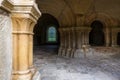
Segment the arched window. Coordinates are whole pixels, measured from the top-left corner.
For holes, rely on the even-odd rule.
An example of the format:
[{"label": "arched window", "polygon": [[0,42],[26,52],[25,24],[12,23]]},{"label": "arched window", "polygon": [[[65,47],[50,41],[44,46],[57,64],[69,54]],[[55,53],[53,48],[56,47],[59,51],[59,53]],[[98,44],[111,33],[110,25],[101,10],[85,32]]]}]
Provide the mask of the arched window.
[{"label": "arched window", "polygon": [[50,42],[56,42],[56,37],[57,39],[56,32],[56,28],[53,26],[52,26],[48,28],[47,37],[47,41]]}]

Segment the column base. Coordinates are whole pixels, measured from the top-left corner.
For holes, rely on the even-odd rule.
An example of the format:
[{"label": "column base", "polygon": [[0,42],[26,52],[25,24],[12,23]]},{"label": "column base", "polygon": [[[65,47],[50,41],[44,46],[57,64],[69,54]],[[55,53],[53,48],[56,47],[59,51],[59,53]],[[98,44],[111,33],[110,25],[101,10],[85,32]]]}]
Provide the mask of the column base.
[{"label": "column base", "polygon": [[71,48],[68,48],[66,51],[66,57],[71,57]]},{"label": "column base", "polygon": [[63,55],[62,54],[62,48],[59,48],[58,55],[59,56]]},{"label": "column base", "polygon": [[119,47],[119,45],[112,45],[112,47]]},{"label": "column base", "polygon": [[12,76],[12,80],[31,80],[32,78],[32,72],[28,71],[30,72],[26,71],[27,72],[23,71],[16,71],[18,72],[14,72]]},{"label": "column base", "polygon": [[76,48],[75,50],[74,47],[71,51],[71,57],[74,57],[75,53]]},{"label": "column base", "polygon": [[62,49],[62,53],[61,51],[62,56],[66,56],[66,49]]},{"label": "column base", "polygon": [[106,47],[110,47],[110,44],[108,43],[105,44]]},{"label": "column base", "polygon": [[24,72],[26,71],[22,72],[24,71],[19,71],[14,73],[13,72],[12,79],[13,80],[41,80],[40,77],[40,73],[37,71],[33,71],[35,72],[31,71],[27,72],[29,71]]}]

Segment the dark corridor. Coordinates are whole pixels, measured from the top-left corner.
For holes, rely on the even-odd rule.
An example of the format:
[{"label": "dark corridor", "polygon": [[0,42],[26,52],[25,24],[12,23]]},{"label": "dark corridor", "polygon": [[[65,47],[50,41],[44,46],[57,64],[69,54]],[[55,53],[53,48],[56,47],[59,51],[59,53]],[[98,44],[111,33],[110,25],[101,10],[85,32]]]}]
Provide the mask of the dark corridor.
[{"label": "dark corridor", "polygon": [[48,52],[53,50],[54,51],[58,51],[59,46],[60,42],[59,39],[60,41],[59,36],[59,31],[58,33],[59,24],[56,18],[53,16],[49,14],[42,14],[42,15],[39,19],[34,29],[34,39],[33,37],[34,41],[34,51],[35,49],[35,48],[44,50],[48,50]]}]

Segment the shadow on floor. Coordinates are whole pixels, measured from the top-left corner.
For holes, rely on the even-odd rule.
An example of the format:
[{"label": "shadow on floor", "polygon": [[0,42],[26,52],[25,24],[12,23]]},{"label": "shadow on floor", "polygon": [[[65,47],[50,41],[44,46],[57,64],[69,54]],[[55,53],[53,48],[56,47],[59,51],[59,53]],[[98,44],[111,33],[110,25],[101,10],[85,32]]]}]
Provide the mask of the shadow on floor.
[{"label": "shadow on floor", "polygon": [[33,48],[34,52],[34,54],[39,54],[35,51],[39,51],[49,54],[57,54],[58,52],[59,46],[57,45],[43,45],[39,46],[34,46],[34,50]]}]

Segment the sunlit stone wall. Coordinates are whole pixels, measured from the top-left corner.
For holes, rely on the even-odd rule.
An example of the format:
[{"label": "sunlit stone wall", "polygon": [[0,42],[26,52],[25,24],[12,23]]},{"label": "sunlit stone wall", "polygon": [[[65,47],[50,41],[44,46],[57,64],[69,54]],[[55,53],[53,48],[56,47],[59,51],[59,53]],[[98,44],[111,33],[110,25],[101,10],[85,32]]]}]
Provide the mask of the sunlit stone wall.
[{"label": "sunlit stone wall", "polygon": [[11,43],[12,37],[11,39],[12,35],[11,31],[12,33],[11,28],[11,21],[9,16],[4,10],[0,9],[0,80],[11,80],[12,65],[12,44],[11,46],[12,41]]}]

